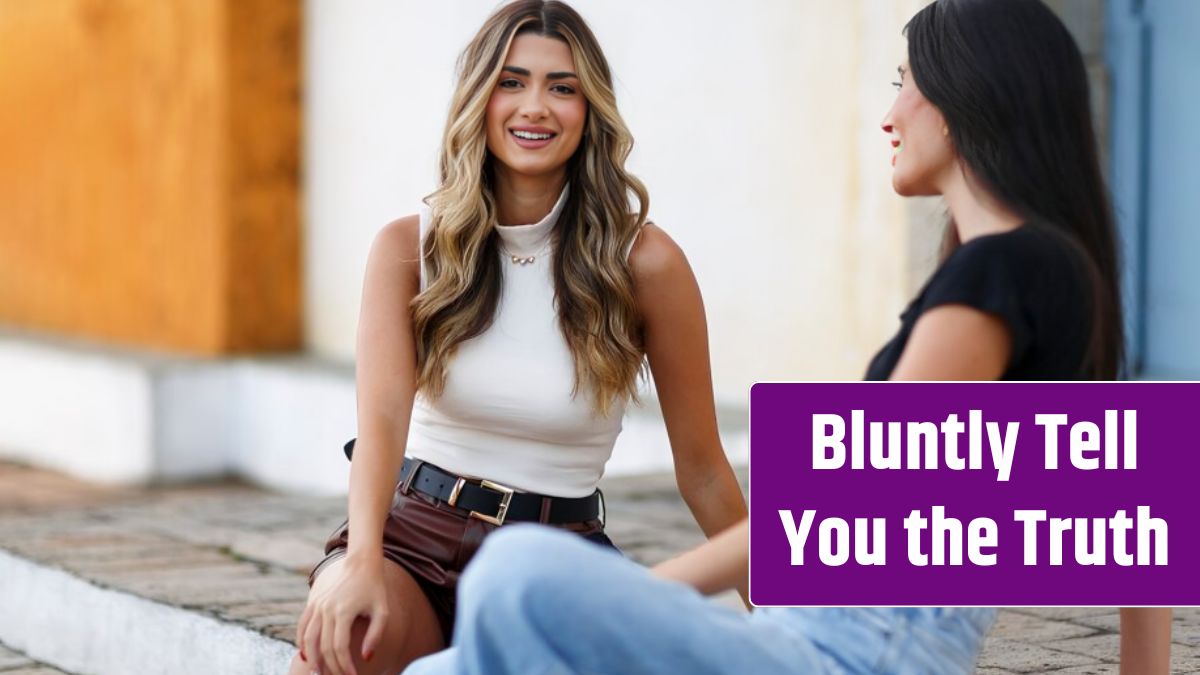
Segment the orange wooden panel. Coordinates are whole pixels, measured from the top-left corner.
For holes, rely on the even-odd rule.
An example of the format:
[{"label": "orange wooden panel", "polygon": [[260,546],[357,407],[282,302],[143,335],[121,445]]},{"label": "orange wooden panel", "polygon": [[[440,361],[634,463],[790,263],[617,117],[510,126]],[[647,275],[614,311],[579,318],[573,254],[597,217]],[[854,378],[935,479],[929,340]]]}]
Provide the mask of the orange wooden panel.
[{"label": "orange wooden panel", "polygon": [[[0,3],[0,322],[107,341],[203,354],[296,347],[299,343],[298,135],[299,0],[39,0]],[[242,130],[253,124],[255,140],[248,143]],[[247,257],[262,262],[254,271],[246,272]],[[251,37],[274,36],[268,49]],[[257,114],[274,121],[260,129]]]},{"label": "orange wooden panel", "polygon": [[228,0],[229,116],[226,141],[231,149],[228,165],[229,226],[227,256],[230,273],[227,289],[229,348],[236,350],[300,348],[301,344],[302,312],[299,192],[301,128],[300,29],[301,14],[299,0]]}]

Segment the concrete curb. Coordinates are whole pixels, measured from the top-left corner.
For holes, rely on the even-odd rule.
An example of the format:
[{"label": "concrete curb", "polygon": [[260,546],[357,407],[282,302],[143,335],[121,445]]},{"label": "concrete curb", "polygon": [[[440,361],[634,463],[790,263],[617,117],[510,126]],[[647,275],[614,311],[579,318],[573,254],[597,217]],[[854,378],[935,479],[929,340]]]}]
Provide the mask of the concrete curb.
[{"label": "concrete curb", "polygon": [[181,675],[193,674],[254,675],[286,672],[295,649],[292,645],[228,622],[91,583],[56,568],[39,564],[0,549],[0,633],[5,643],[34,659],[74,673],[102,675],[150,675],[168,672]]}]

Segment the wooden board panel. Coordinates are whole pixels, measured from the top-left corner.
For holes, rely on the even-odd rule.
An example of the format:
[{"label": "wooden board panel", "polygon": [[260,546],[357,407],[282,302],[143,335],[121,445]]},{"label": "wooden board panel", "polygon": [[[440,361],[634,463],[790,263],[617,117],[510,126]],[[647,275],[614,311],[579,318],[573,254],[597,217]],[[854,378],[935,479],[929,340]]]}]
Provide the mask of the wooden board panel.
[{"label": "wooden board panel", "polygon": [[[297,1],[177,0],[22,0],[0,3],[0,322],[107,341],[202,354],[295,347],[299,344],[297,175],[299,101],[292,93],[299,74]],[[268,54],[245,33],[264,30],[293,35],[283,48]],[[252,143],[235,133],[261,112],[280,122],[255,131]],[[292,178],[256,183],[265,163]],[[261,15],[282,17],[233,29],[232,22]],[[253,322],[241,320],[246,298],[257,304]],[[257,92],[245,95],[246,72],[257,72]],[[260,272],[244,273],[247,257],[262,262]],[[267,216],[252,204],[271,203]]]}]

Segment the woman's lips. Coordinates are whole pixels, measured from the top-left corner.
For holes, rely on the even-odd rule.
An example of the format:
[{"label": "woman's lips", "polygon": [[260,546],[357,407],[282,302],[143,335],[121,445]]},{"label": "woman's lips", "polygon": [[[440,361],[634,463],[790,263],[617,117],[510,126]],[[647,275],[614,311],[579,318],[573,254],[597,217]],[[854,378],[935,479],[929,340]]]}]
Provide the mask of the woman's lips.
[{"label": "woman's lips", "polygon": [[516,144],[525,149],[540,149],[550,144],[558,135],[552,132],[517,129],[510,129],[509,134]]}]

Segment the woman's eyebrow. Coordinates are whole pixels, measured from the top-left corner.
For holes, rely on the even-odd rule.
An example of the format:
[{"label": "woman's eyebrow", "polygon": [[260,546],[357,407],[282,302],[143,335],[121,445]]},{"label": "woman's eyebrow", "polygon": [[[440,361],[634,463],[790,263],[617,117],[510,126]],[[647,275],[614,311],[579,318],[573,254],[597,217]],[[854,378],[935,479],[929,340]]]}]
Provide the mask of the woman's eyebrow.
[{"label": "woman's eyebrow", "polygon": [[[551,80],[566,79],[574,78],[579,79],[575,73],[567,71],[555,71],[547,74],[546,78]],[[531,71],[527,69],[515,66],[509,66],[505,65],[501,70],[518,75],[527,77],[531,76]]]}]

